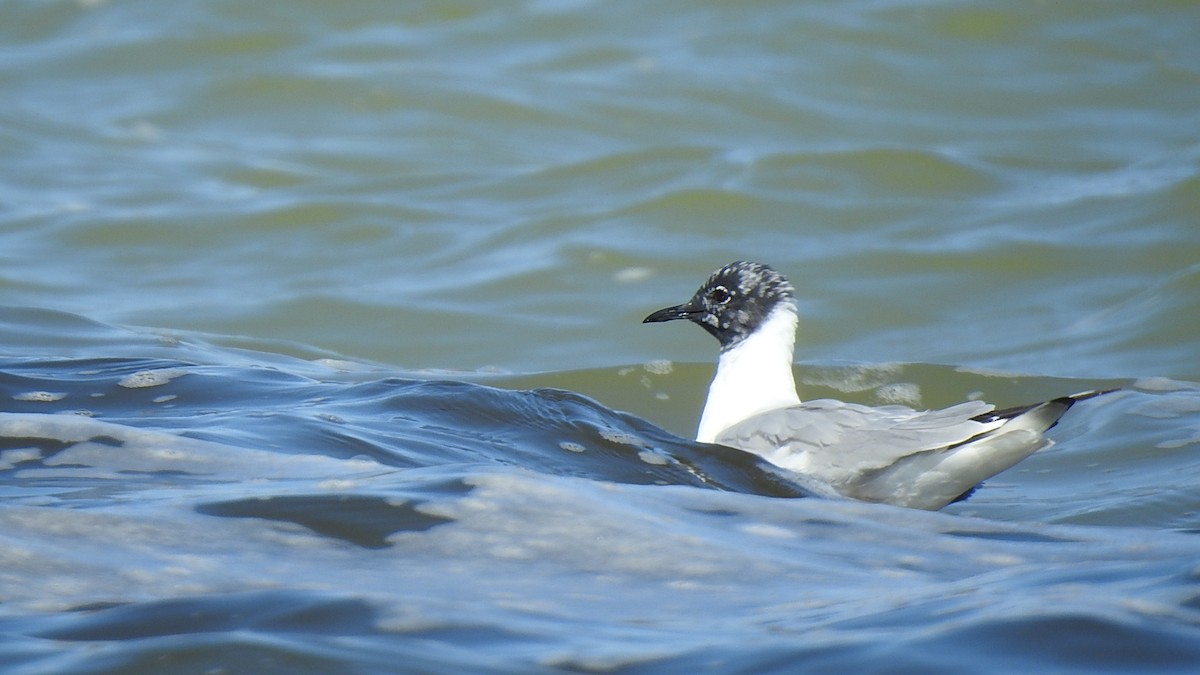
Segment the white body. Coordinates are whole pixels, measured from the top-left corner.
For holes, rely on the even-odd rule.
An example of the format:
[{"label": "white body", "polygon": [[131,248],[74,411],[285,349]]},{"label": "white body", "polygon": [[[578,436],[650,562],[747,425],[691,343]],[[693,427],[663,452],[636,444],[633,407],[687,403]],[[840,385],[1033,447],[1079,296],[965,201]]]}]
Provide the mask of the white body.
[{"label": "white body", "polygon": [[799,322],[794,307],[781,304],[773,310],[761,326],[744,340],[720,355],[715,376],[711,384],[699,425],[696,440],[711,444],[723,430],[749,417],[772,410],[800,404],[792,369],[796,330]]}]

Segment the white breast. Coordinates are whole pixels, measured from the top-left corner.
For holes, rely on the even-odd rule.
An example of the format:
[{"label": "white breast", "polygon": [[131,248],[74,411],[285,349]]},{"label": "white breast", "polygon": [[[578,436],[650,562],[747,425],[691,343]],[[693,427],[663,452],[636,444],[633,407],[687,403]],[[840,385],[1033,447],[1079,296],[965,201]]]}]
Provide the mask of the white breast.
[{"label": "white breast", "polygon": [[739,344],[721,353],[697,432],[697,441],[712,443],[722,430],[755,414],[801,403],[795,388],[792,366],[797,318],[794,308],[789,305],[781,305],[771,312],[759,328]]}]

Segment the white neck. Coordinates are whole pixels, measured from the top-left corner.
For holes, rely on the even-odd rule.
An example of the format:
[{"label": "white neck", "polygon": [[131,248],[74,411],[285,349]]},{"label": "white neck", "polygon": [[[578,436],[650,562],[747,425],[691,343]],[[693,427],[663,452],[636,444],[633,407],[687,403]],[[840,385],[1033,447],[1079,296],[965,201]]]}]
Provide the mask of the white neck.
[{"label": "white neck", "polygon": [[755,414],[801,403],[796,391],[792,369],[795,335],[798,321],[794,307],[782,304],[771,312],[759,329],[732,348],[721,353],[697,432],[697,441],[711,443],[721,431]]}]

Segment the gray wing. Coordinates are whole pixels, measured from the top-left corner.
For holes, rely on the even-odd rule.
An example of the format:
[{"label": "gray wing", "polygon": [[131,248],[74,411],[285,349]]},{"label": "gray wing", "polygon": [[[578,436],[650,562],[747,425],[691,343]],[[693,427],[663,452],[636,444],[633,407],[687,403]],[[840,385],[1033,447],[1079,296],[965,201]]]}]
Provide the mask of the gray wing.
[{"label": "gray wing", "polygon": [[730,427],[719,434],[718,443],[764,455],[775,454],[781,465],[796,464],[818,469],[823,466],[852,468],[857,471],[884,468],[911,454],[944,448],[967,440],[997,426],[972,419],[995,409],[993,405],[975,400],[936,411],[917,411],[904,406],[871,407],[827,399],[821,399],[759,414]]},{"label": "gray wing", "polygon": [[[930,493],[924,483],[930,479],[949,449],[959,447],[1004,425],[1007,420],[981,421],[977,418],[995,409],[991,404],[974,400],[936,411],[918,411],[902,406],[871,407],[824,399],[763,413],[745,420],[721,432],[715,442],[758,454],[773,463],[828,483],[845,496],[918,506],[927,498],[896,494],[909,491]],[[976,479],[969,470],[965,476],[940,477],[939,495],[931,501],[946,500],[935,509],[967,491],[991,473]],[[1021,437],[1021,445],[1035,449],[1041,438]],[[901,484],[919,475],[923,479],[911,485]],[[951,495],[961,482],[966,487]]]},{"label": "gray wing", "polygon": [[818,400],[757,415],[724,430],[715,442],[755,453],[781,467],[803,474],[807,482],[820,481],[844,496],[917,508],[938,509],[972,491],[980,482],[1008,468],[1049,443],[1043,435],[1074,403],[1118,390],[1087,391],[1034,404],[996,411],[992,405],[976,400],[940,410],[921,412],[901,406],[869,407],[832,400]]}]

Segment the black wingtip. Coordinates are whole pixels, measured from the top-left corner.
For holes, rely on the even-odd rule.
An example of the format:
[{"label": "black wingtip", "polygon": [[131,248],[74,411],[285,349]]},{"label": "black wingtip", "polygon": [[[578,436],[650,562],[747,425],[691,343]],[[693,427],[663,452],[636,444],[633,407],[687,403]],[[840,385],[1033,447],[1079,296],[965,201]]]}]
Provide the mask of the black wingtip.
[{"label": "black wingtip", "polygon": [[[1040,403],[997,410],[974,417],[974,421],[985,422],[991,422],[1002,419],[1011,419],[1040,406],[1048,404],[1056,404],[1062,406],[1061,411],[1058,413],[1060,417],[1077,402],[1120,391],[1120,387],[1111,389],[1097,390],[1090,390],[1056,398]],[[1057,420],[1051,426],[1057,425]]]},{"label": "black wingtip", "polygon": [[1053,399],[1051,402],[1064,404],[1062,411],[1049,428],[1055,427],[1062,416],[1077,402],[1093,398],[1118,391],[1121,388],[1113,388],[1104,390],[1091,390]]}]

